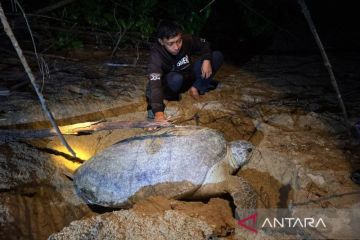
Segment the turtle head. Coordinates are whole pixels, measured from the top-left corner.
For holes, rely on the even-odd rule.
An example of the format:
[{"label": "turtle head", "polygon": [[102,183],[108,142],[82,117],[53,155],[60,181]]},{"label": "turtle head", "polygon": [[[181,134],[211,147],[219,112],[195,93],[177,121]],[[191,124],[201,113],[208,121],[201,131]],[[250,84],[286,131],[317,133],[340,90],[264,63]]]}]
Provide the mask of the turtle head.
[{"label": "turtle head", "polygon": [[251,158],[254,147],[250,142],[243,140],[236,140],[238,141],[234,141],[230,142],[230,150],[231,156],[229,160],[231,165],[234,169],[238,169],[239,168],[248,162],[249,159]]}]

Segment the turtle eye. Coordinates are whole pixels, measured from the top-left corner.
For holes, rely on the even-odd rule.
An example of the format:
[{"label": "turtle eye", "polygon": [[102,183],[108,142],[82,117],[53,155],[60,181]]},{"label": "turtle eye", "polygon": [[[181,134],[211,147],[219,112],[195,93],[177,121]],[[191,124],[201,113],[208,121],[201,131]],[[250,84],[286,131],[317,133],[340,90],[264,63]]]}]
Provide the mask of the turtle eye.
[{"label": "turtle eye", "polygon": [[253,152],[252,151],[252,148],[248,148],[247,151],[249,153]]}]

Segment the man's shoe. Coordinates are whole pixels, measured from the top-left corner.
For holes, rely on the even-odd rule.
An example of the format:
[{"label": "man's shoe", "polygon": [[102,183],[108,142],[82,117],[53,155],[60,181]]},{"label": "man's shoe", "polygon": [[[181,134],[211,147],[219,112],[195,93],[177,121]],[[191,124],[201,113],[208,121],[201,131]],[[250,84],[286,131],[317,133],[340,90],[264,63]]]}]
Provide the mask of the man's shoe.
[{"label": "man's shoe", "polygon": [[198,90],[194,87],[191,87],[189,90],[189,95],[196,100],[199,100],[200,98]]},{"label": "man's shoe", "polygon": [[156,117],[155,116],[150,105],[148,103],[147,108],[147,116],[148,120],[152,120]]}]

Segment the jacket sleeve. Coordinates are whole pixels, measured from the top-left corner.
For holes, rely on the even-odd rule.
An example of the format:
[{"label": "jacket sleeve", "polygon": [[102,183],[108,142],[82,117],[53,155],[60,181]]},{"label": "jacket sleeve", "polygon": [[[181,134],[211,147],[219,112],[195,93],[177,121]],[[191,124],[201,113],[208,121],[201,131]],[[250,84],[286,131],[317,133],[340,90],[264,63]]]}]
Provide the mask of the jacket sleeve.
[{"label": "jacket sleeve", "polygon": [[211,60],[212,52],[209,42],[206,41],[206,39],[197,37],[196,36],[192,36],[192,51],[195,53],[200,53],[201,55],[201,59],[204,60]]},{"label": "jacket sleeve", "polygon": [[161,80],[163,73],[161,66],[161,57],[159,53],[154,49],[150,52],[150,55],[148,67],[148,75],[150,90],[150,102],[152,110],[154,113],[159,112],[163,112],[165,108],[163,101],[163,95],[162,82]]}]

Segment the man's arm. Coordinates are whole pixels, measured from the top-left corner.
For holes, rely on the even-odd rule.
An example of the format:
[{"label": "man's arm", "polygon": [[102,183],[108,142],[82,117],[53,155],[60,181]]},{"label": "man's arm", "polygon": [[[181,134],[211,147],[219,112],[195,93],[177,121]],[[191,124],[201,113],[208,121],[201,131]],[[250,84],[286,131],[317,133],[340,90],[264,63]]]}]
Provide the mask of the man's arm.
[{"label": "man's arm", "polygon": [[204,60],[202,64],[201,70],[202,74],[202,78],[206,78],[205,79],[209,78],[212,74],[212,68],[210,60]]},{"label": "man's arm", "polygon": [[205,39],[193,36],[192,37],[192,51],[195,52],[199,52],[201,55],[201,59],[203,60],[201,69],[202,73],[202,78],[204,78],[206,79],[210,77],[212,73],[211,61],[212,51],[210,47],[210,44]]},{"label": "man's arm", "polygon": [[155,121],[163,121],[165,120],[164,113],[164,109],[165,107],[163,101],[163,93],[161,81],[161,74],[157,73],[151,73],[149,74],[151,93],[150,98],[150,102],[152,110],[155,116]]},{"label": "man's arm", "polygon": [[151,92],[150,97],[150,104],[153,112],[155,116],[155,121],[163,121],[165,120],[164,113],[164,109],[165,107],[163,101],[163,93],[161,77],[162,77],[161,61],[161,57],[159,53],[154,49],[150,52],[150,57],[149,61],[148,70],[149,76],[148,74],[150,88]]}]

